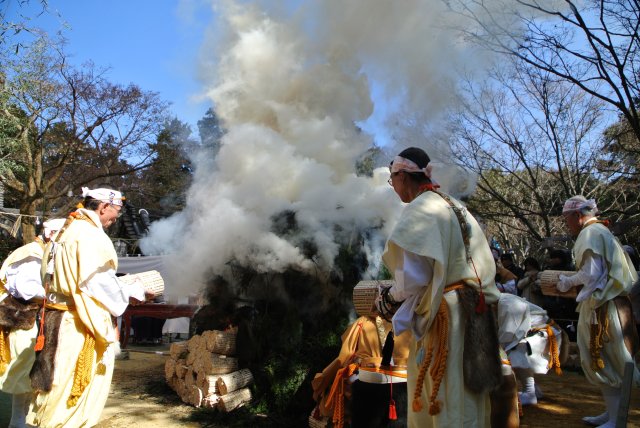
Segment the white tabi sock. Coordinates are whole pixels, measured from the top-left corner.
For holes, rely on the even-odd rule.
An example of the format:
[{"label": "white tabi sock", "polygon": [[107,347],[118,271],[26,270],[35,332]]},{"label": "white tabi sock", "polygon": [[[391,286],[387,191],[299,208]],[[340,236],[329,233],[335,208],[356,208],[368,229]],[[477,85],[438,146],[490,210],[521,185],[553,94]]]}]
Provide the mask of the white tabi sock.
[{"label": "white tabi sock", "polygon": [[598,428],[615,428],[617,416],[619,408],[621,396],[621,392],[620,388],[602,387],[602,392],[605,402],[607,409],[608,416],[609,416],[607,421],[602,423]]},{"label": "white tabi sock", "polygon": [[520,401],[523,406],[528,405],[533,405],[537,404],[537,401],[535,385],[535,380],[533,376],[533,372],[529,369],[525,370],[520,369],[522,370],[518,370],[518,378],[522,384],[523,390],[519,395]]},{"label": "white tabi sock", "polygon": [[12,414],[11,419],[9,424],[9,428],[26,428],[26,418],[27,408],[31,394],[26,392],[25,394],[16,394],[12,395]]}]

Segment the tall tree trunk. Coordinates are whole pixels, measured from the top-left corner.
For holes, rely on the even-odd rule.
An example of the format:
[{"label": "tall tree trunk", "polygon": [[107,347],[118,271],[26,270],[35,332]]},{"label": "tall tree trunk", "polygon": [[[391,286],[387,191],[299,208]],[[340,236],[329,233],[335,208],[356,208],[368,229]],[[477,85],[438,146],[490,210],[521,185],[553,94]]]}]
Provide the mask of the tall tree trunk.
[{"label": "tall tree trunk", "polygon": [[36,217],[36,213],[37,201],[32,201],[28,202],[23,202],[20,206],[21,221],[22,235],[22,241],[24,245],[31,242],[35,239],[36,235],[36,222],[35,224]]}]

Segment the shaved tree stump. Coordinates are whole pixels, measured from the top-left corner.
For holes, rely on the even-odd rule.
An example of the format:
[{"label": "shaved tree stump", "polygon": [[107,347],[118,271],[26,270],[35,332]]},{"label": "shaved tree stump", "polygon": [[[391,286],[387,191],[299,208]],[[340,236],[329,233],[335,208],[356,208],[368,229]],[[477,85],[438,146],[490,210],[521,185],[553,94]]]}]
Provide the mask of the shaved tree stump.
[{"label": "shaved tree stump", "polygon": [[237,330],[234,329],[226,331],[219,331],[215,330],[210,332],[206,337],[206,347],[209,352],[222,355],[233,356],[236,352],[236,342]]},{"label": "shaved tree stump", "polygon": [[251,372],[247,369],[241,369],[241,370],[219,376],[216,381],[216,389],[221,396],[222,396],[250,385],[254,380]]},{"label": "shaved tree stump", "polygon": [[167,381],[173,377],[176,376],[175,370],[176,362],[175,360],[171,358],[167,358],[165,362],[165,377]]},{"label": "shaved tree stump", "polygon": [[210,356],[202,361],[202,370],[206,375],[217,374],[225,374],[233,372],[238,370],[238,362],[236,358],[223,356],[215,354],[211,354]]},{"label": "shaved tree stump", "polygon": [[245,388],[232,392],[219,398],[218,407],[221,411],[225,412],[229,412],[234,410],[250,402],[252,398],[251,392],[249,388]]},{"label": "shaved tree stump", "polygon": [[175,360],[182,359],[186,358],[186,356],[188,352],[187,346],[187,342],[175,342],[177,343],[172,343],[170,347],[170,354],[171,358]]},{"label": "shaved tree stump", "polygon": [[219,396],[215,394],[209,394],[204,397],[201,404],[202,407],[212,408],[217,407],[219,400]]}]

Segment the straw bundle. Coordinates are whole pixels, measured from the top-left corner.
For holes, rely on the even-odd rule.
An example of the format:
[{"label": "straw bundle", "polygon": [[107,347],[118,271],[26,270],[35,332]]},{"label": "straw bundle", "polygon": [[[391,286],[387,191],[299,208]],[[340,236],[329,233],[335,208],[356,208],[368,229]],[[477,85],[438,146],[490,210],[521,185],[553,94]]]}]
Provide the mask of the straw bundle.
[{"label": "straw bundle", "polygon": [[137,281],[135,280],[140,280],[146,292],[153,293],[156,297],[164,295],[164,281],[161,276],[159,272],[155,270],[132,274],[119,277],[120,281],[130,285]]},{"label": "straw bundle", "polygon": [[[309,416],[308,420],[309,428],[325,428],[328,426],[328,422],[329,418],[324,416],[320,416],[316,417],[313,413]],[[314,411],[315,413],[315,408]]]},{"label": "straw bundle", "polygon": [[244,388],[237,391],[232,392],[226,395],[219,397],[218,407],[221,411],[225,412],[229,412],[238,408],[250,402],[252,398],[251,392],[249,388]]},{"label": "straw bundle", "polygon": [[577,287],[573,287],[566,292],[559,291],[556,287],[560,275],[568,276],[573,275],[577,272],[573,271],[545,270],[539,273],[539,280],[541,292],[545,295],[550,296],[555,296],[574,299],[577,297],[578,289]]},{"label": "straw bundle", "polygon": [[391,280],[374,280],[372,281],[361,281],[354,287],[352,296],[354,305],[356,312],[359,316],[367,316],[375,314],[374,303],[379,293],[379,287],[391,287],[395,282]]},{"label": "straw bundle", "polygon": [[241,370],[219,376],[216,381],[216,389],[220,395],[225,395],[229,393],[240,389],[253,383],[253,376],[249,369],[241,369]]}]

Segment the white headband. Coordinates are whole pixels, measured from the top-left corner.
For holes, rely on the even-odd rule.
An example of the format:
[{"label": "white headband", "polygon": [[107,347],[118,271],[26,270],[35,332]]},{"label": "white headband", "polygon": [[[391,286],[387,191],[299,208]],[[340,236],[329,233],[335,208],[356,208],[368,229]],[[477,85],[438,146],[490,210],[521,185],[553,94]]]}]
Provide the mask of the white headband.
[{"label": "white headband", "polygon": [[409,172],[421,172],[428,178],[432,181],[432,165],[429,163],[425,168],[419,168],[416,163],[408,159],[404,158],[400,156],[396,156],[391,164],[390,169],[391,173],[394,173],[402,171]]},{"label": "white headband", "polygon": [[110,189],[102,188],[94,189],[92,190],[86,187],[82,187],[82,197],[85,198],[88,196],[100,201],[105,202],[114,205],[122,206],[123,202],[126,198],[122,196],[121,192]]},{"label": "white headband", "polygon": [[46,238],[51,238],[52,233],[57,232],[63,228],[66,219],[51,219],[44,222],[43,225],[44,230],[43,231],[43,236]]},{"label": "white headband", "polygon": [[597,207],[596,203],[594,199],[587,200],[582,198],[572,197],[565,202],[563,207],[562,214],[566,214],[566,213],[578,211],[585,209],[594,210],[592,211],[597,211]]}]

